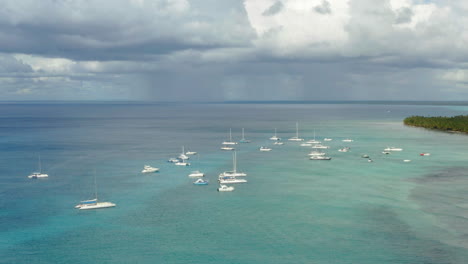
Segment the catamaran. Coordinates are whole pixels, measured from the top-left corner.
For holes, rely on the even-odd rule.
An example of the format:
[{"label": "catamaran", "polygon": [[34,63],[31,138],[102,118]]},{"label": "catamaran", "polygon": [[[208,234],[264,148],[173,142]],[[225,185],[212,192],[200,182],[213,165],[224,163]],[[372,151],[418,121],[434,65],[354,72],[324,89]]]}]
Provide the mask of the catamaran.
[{"label": "catamaran", "polygon": [[232,171],[226,171],[219,174],[219,178],[226,177],[238,177],[247,176],[247,174],[243,172],[238,172],[237,169],[237,156],[235,151],[233,154],[233,167]]},{"label": "catamaran", "polygon": [[81,200],[80,204],[76,205],[75,208],[82,210],[98,209],[105,208],[115,207],[117,205],[116,204],[109,202],[98,202],[98,196],[96,180],[96,175],[94,179],[95,189],[95,198],[93,199],[82,201]]},{"label": "catamaran", "polygon": [[182,147],[182,152],[178,157],[179,159],[183,160],[187,160],[190,158],[186,155],[185,150],[183,145]]},{"label": "catamaran", "polygon": [[41,163],[40,154],[38,160],[39,158],[38,164],[39,164],[38,168],[39,168],[38,172],[33,172],[30,176],[29,174],[28,178],[36,179],[39,178],[47,178],[48,176],[48,174],[42,173],[41,170]]},{"label": "catamaran", "polygon": [[296,122],[296,136],[292,137],[287,140],[292,141],[304,141],[304,139],[303,138],[299,138],[298,122]]},{"label": "catamaran", "polygon": [[244,132],[244,128],[242,128],[242,139],[238,142],[243,143],[250,143],[251,141],[247,139],[245,139]]},{"label": "catamaran", "polygon": [[232,129],[230,129],[229,134],[229,140],[227,141],[222,142],[223,145],[237,145],[237,142],[232,141]]},{"label": "catamaran", "polygon": [[277,141],[281,140],[281,138],[277,137],[277,130],[275,127],[275,131],[274,136],[270,137],[270,140]]}]

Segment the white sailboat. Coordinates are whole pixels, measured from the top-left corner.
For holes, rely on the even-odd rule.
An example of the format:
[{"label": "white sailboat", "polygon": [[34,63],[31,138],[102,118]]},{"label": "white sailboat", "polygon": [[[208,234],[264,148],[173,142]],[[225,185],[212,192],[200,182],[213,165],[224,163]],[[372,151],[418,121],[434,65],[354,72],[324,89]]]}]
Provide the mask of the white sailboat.
[{"label": "white sailboat", "polygon": [[296,136],[292,137],[287,140],[292,141],[304,141],[304,139],[300,138],[299,137],[298,122],[296,122]]},{"label": "white sailboat", "polygon": [[237,169],[237,156],[235,151],[233,154],[233,167],[232,171],[226,171],[219,174],[219,178],[228,177],[240,177],[247,176],[247,174],[243,172],[238,172]]},{"label": "white sailboat", "polygon": [[306,142],[306,143],[315,144],[320,144],[321,142],[317,140],[316,139],[315,128],[314,131],[314,135],[313,139]]},{"label": "white sailboat", "polygon": [[281,140],[281,138],[277,137],[277,130],[275,127],[275,131],[274,136],[270,137],[270,140],[277,141]]},{"label": "white sailboat", "polygon": [[222,142],[223,145],[237,145],[237,142],[232,141],[232,129],[230,129],[229,134],[229,140],[227,141]]},{"label": "white sailboat", "polygon": [[247,139],[245,139],[244,132],[244,128],[242,128],[242,139],[238,142],[243,143],[250,143],[251,141]]},{"label": "white sailboat", "polygon": [[42,173],[41,170],[41,159],[39,154],[38,163],[38,169],[40,169],[36,172],[34,172],[30,175],[27,177],[30,178],[34,179],[41,178],[47,178],[48,176],[48,174]]},{"label": "white sailboat", "polygon": [[82,201],[81,200],[80,204],[76,205],[75,208],[82,210],[98,209],[114,207],[117,205],[111,202],[99,202],[98,200],[98,196],[96,178],[96,174],[94,178],[95,190],[95,198],[93,199]]},{"label": "white sailboat", "polygon": [[185,150],[183,145],[182,147],[182,152],[178,157],[178,158],[183,160],[187,160],[190,158],[186,155]]}]

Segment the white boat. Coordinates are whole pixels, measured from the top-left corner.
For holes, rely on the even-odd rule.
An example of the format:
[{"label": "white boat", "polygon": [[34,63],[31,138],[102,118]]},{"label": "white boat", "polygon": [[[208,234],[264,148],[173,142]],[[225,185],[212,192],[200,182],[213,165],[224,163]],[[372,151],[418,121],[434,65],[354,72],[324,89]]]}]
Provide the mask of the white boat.
[{"label": "white boat", "polygon": [[205,175],[204,173],[199,171],[200,170],[196,170],[194,171],[193,171],[187,176],[192,177],[204,177]]},{"label": "white boat", "polygon": [[243,172],[238,172],[237,169],[237,156],[235,151],[233,154],[233,167],[232,171],[226,171],[219,174],[219,178],[226,177],[240,177],[247,176],[247,174]]},{"label": "white boat", "polygon": [[274,136],[270,137],[270,140],[277,141],[281,140],[281,138],[277,137],[277,130],[275,127],[275,131]]},{"label": "white boat", "polygon": [[432,154],[428,153],[420,153],[420,156],[429,156]]},{"label": "white boat", "polygon": [[271,148],[263,146],[262,145],[259,149],[259,151],[263,152],[267,152],[273,150]]},{"label": "white boat", "polygon": [[232,129],[230,129],[229,134],[229,140],[227,141],[222,142],[223,145],[237,145],[237,142],[232,141]]},{"label": "white boat", "polygon": [[327,153],[317,151],[313,151],[308,154],[310,156],[325,156],[326,154]]},{"label": "white boat", "polygon": [[276,145],[284,145],[284,143],[279,141],[277,141],[272,144]]},{"label": "white boat", "polygon": [[219,183],[222,184],[227,184],[242,183],[246,183],[247,181],[246,179],[233,177],[223,177],[219,178]]},{"label": "white boat", "polygon": [[324,138],[324,141],[328,141],[326,142],[331,141],[334,139],[328,138]]},{"label": "white boat", "polygon": [[351,139],[343,139],[342,142],[352,142],[355,140]]},{"label": "white boat", "polygon": [[195,155],[198,153],[193,151],[192,151],[188,151],[184,154],[189,155]]},{"label": "white boat", "polygon": [[223,150],[231,151],[236,149],[235,148],[227,145],[222,146],[220,149]]},{"label": "white boat", "polygon": [[188,160],[189,158],[185,153],[184,146],[182,146],[182,153],[177,157],[180,159],[184,160]]},{"label": "white boat", "polygon": [[48,176],[48,174],[42,173],[41,170],[41,160],[39,155],[38,162],[38,166],[39,164],[38,169],[40,169],[36,172],[34,172],[27,177],[33,179],[42,178],[47,178]]},{"label": "white boat", "polygon": [[147,165],[145,165],[143,170],[140,172],[145,173],[149,173],[158,172],[159,170],[159,168],[157,168]]},{"label": "white boat", "polygon": [[198,179],[194,182],[192,183],[195,185],[207,185],[209,184],[208,180],[205,180],[201,178]]},{"label": "white boat", "polygon": [[317,144],[311,147],[314,149],[328,149],[329,147],[330,146],[320,145],[322,144]]},{"label": "white boat", "polygon": [[314,131],[314,135],[313,139],[306,142],[306,143],[315,144],[320,144],[321,142],[317,140],[316,139],[315,128]]},{"label": "white boat", "polygon": [[407,162],[405,163],[410,162],[412,161],[408,159],[407,159],[403,160],[403,162]]},{"label": "white boat", "polygon": [[307,143],[301,143],[300,146],[308,147],[312,146],[312,143],[305,142]]},{"label": "white boat", "polygon": [[349,147],[345,147],[338,150],[340,152],[348,152],[350,148]]},{"label": "white boat", "polygon": [[232,186],[223,185],[221,184],[219,188],[218,187],[217,191],[222,192],[226,192],[230,191],[229,192],[234,190],[235,188]]},{"label": "white boat", "polygon": [[243,143],[250,143],[251,141],[247,139],[245,139],[244,132],[244,128],[242,128],[242,139],[238,142]]},{"label": "white boat", "polygon": [[296,122],[296,136],[292,137],[287,140],[292,141],[304,141],[304,139],[300,138],[299,139],[299,135],[298,122]]},{"label": "white boat", "polygon": [[331,157],[325,156],[310,156],[310,158],[308,159],[313,160],[331,160]]},{"label": "white boat", "polygon": [[190,163],[185,162],[185,160],[183,159],[178,162],[174,163],[174,165],[179,166],[190,166]]},{"label": "white boat", "polygon": [[403,149],[402,148],[392,147],[388,147],[383,150],[385,151],[402,151]]},{"label": "white boat", "polygon": [[387,155],[391,153],[388,151],[383,151],[382,154],[383,154]]},{"label": "white boat", "polygon": [[96,180],[96,175],[94,179],[95,189],[95,198],[93,199],[82,201],[77,205],[75,207],[76,209],[83,210],[98,209],[115,207],[116,205],[115,203],[109,202],[99,202],[98,199],[97,187]]}]

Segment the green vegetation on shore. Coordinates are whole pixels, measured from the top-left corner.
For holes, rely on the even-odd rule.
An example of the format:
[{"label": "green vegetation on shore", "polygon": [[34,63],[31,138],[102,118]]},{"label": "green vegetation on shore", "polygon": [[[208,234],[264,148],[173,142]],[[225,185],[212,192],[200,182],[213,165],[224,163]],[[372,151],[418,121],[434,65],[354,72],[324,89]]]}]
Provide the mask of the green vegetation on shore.
[{"label": "green vegetation on shore", "polygon": [[456,131],[461,132],[468,133],[468,115],[459,115],[461,116],[447,117],[434,117],[412,116],[408,117],[403,120],[405,125],[421,127],[432,129],[442,130],[447,131]]}]

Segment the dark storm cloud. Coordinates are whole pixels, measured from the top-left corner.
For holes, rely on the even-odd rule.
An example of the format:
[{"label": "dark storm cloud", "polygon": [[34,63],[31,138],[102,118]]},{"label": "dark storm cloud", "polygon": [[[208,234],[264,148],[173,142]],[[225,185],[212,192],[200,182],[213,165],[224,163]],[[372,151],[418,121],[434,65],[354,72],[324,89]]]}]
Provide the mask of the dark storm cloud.
[{"label": "dark storm cloud", "polygon": [[321,14],[331,14],[332,10],[331,11],[331,6],[329,2],[325,0],[323,0],[321,4],[315,7],[314,6],[314,11]]},{"label": "dark storm cloud", "polygon": [[262,13],[263,16],[273,16],[279,13],[284,7],[283,3],[281,1],[277,1]]}]

